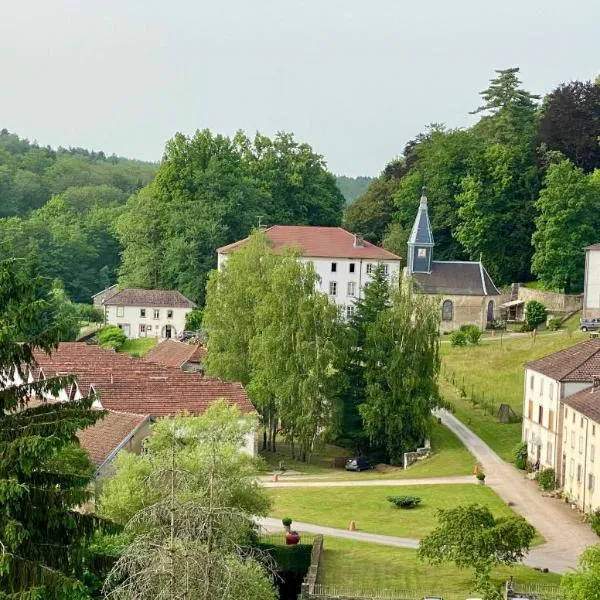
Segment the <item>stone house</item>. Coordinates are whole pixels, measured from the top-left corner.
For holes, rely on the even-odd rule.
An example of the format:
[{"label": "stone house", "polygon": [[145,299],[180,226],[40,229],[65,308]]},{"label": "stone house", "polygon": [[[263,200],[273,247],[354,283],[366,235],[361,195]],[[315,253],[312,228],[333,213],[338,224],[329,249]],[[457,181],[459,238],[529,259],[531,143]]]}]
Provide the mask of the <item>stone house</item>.
[{"label": "stone house", "polygon": [[[400,275],[400,257],[363,239],[361,236],[353,234],[340,227],[300,226],[287,226],[277,225],[263,230],[270,242],[275,253],[281,253],[290,248],[297,249],[301,254],[300,261],[312,263],[319,278],[319,289],[329,297],[346,317],[350,317],[354,312],[354,302],[362,296],[365,285],[369,282],[377,264],[383,264],[385,271],[389,278],[398,280]],[[218,269],[222,268],[229,254],[247,242],[247,238],[217,249]]]},{"label": "stone house", "polygon": [[174,338],[185,330],[186,315],[195,308],[196,304],[177,291],[168,290],[124,289],[108,297],[103,303],[105,314],[105,324],[119,327],[131,339],[147,337],[163,338]]},{"label": "stone house", "polygon": [[410,279],[415,292],[433,297],[440,303],[441,331],[452,331],[458,329],[463,325],[474,325],[483,330],[496,317],[500,293],[483,265],[480,261],[437,261],[433,259],[435,245],[428,213],[427,198],[423,193],[415,221],[409,238],[406,274]]},{"label": "stone house", "polygon": [[600,317],[600,244],[595,244],[585,248],[585,272],[584,295],[583,317],[588,318],[596,318]]}]

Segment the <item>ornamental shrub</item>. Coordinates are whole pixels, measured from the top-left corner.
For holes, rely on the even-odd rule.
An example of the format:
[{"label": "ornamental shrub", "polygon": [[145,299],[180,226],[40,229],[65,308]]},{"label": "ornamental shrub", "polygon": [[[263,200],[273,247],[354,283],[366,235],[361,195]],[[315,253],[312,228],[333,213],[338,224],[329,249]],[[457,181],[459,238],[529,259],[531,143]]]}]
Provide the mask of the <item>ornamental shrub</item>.
[{"label": "ornamental shrub", "polygon": [[552,468],[545,468],[539,472],[537,479],[539,485],[543,490],[548,491],[555,489],[556,486],[555,481],[555,470]]},{"label": "ornamental shrub", "polygon": [[421,497],[411,496],[388,496],[387,500],[398,508],[407,509],[415,508],[419,505],[421,501]]},{"label": "ornamental shrub", "polygon": [[127,337],[121,329],[115,326],[110,326],[103,329],[97,333],[96,338],[99,345],[104,348],[111,348],[118,351],[126,341]]},{"label": "ornamental shrub", "polygon": [[525,309],[526,315],[526,322],[532,329],[536,329],[540,325],[545,322],[547,315],[547,311],[545,306],[541,302],[534,300],[530,300],[526,305]]},{"label": "ornamental shrub", "polygon": [[518,469],[525,470],[527,469],[527,462],[528,458],[527,443],[525,442],[519,442],[513,449],[513,458],[515,465]]},{"label": "ornamental shrub", "polygon": [[599,536],[600,536],[600,509],[597,509],[597,510],[590,514],[588,518],[591,527],[595,533]]},{"label": "ornamental shrub", "polygon": [[450,337],[450,341],[452,346],[463,346],[467,345],[468,341],[465,332],[461,331],[454,331]]},{"label": "ornamental shrub", "polygon": [[555,331],[559,329],[561,324],[561,319],[557,317],[552,317],[548,322],[548,329],[552,331]]},{"label": "ornamental shrub", "polygon": [[284,517],[282,520],[282,523],[284,527],[290,527],[292,523],[292,519],[288,517]]},{"label": "ornamental shrub", "polygon": [[461,329],[465,334],[468,342],[475,345],[479,343],[482,334],[480,330],[477,326],[473,325],[466,325],[461,327]]}]

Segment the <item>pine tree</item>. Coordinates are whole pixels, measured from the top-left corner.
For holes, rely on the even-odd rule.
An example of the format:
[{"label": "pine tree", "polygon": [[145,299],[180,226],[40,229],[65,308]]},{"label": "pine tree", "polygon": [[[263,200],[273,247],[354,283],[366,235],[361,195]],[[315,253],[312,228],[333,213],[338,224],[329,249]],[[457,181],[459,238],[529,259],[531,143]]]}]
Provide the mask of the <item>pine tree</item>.
[{"label": "pine tree", "polygon": [[376,266],[371,280],[364,288],[363,296],[356,301],[354,314],[349,323],[348,341],[346,350],[347,356],[345,366],[347,382],[342,411],[342,420],[341,429],[342,443],[350,444],[359,452],[366,450],[368,445],[368,437],[365,431],[358,407],[365,401],[366,383],[364,372],[365,367],[364,352],[367,330],[370,325],[375,322],[379,314],[390,306],[390,285],[382,264]]},{"label": "pine tree", "polygon": [[[73,381],[68,377],[53,377],[34,383],[28,383],[28,372],[35,367],[34,351],[39,350],[50,353],[64,334],[64,327],[58,320],[49,281],[35,275],[30,269],[14,261],[1,261],[0,266],[0,375],[0,425],[0,591],[0,598],[23,599],[85,598],[87,594],[85,587],[78,578],[82,575],[86,540],[100,524],[94,517],[74,510],[89,499],[88,485],[91,481],[93,469],[88,454],[77,446],[76,432],[103,417],[102,411],[90,411],[92,398],[61,404],[42,403],[34,407],[26,407],[32,398],[47,393],[55,394]],[[12,384],[20,379],[23,383]]]}]

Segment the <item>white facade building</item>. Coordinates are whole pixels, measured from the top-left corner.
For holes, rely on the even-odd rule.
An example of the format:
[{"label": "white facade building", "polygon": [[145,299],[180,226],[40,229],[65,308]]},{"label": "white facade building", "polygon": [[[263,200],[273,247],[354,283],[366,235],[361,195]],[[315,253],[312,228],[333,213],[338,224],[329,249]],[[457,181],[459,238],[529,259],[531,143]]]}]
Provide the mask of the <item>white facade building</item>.
[{"label": "white facade building", "polygon": [[177,291],[163,290],[124,289],[108,298],[103,304],[105,313],[105,324],[120,327],[128,337],[132,339],[143,337],[174,338],[184,330],[186,315],[194,309],[196,304]]},{"label": "white facade building", "polygon": [[528,445],[528,457],[532,464],[539,464],[539,468],[554,468],[559,482],[563,482],[566,457],[564,451],[564,400],[592,386],[595,378],[600,376],[600,340],[591,340],[528,363],[525,369],[522,439]]},{"label": "white facade building", "polygon": [[586,248],[585,263],[584,305],[583,308],[583,317],[590,318],[596,318],[600,317],[600,244],[596,244]]},{"label": "white facade building", "polygon": [[[281,252],[285,248],[296,248],[302,253],[301,261],[312,263],[319,278],[319,290],[328,295],[331,301],[335,302],[346,317],[353,315],[355,301],[362,296],[365,285],[369,282],[377,264],[382,263],[388,278],[399,280],[401,257],[374,245],[358,236],[338,227],[302,226],[274,226],[265,230],[265,234],[272,243],[275,253]],[[218,259],[218,268],[221,269],[229,254],[242,246],[248,238],[217,249]]]}]

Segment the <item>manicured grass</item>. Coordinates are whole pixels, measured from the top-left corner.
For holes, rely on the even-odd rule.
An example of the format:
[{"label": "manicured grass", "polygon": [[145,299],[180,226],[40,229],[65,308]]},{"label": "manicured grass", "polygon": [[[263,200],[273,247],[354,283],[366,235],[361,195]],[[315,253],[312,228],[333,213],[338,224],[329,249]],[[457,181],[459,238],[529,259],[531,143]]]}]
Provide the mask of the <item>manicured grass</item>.
[{"label": "manicured grass", "polygon": [[142,356],[147,353],[150,349],[156,345],[158,341],[156,338],[139,338],[137,339],[128,339],[124,344],[120,350],[122,352]]},{"label": "manicured grass", "polygon": [[[434,421],[432,425],[431,439],[432,453],[431,457],[417,463],[405,470],[382,472],[372,470],[359,473],[349,472],[342,469],[335,469],[331,467],[334,456],[345,456],[349,454],[347,450],[329,445],[325,447],[324,452],[315,456],[315,464],[307,465],[298,461],[284,460],[285,468],[321,477],[326,474],[328,479],[349,480],[393,479],[439,477],[443,476],[466,475],[472,474],[475,461],[473,457],[454,434],[444,426]],[[270,470],[277,469],[282,456],[286,457],[286,445],[280,445],[281,450],[277,453],[262,453]]]},{"label": "manicured grass", "polygon": [[[495,516],[509,516],[515,513],[487,486],[464,484],[462,485],[441,485],[386,487],[286,488],[278,489],[270,487],[267,491],[272,503],[271,516],[282,518],[288,516],[297,521],[338,528],[347,529],[351,521],[355,521],[358,531],[403,537],[421,538],[428,534],[437,524],[436,512],[437,508],[449,508],[457,506],[478,503],[488,506]],[[421,504],[417,509],[404,510],[395,508],[386,498],[392,495],[421,496]]]},{"label": "manicured grass", "polygon": [[[418,560],[417,551],[326,537],[324,541],[324,552],[322,558],[322,568],[319,574],[319,582],[353,591],[410,590],[418,590],[420,598],[427,593],[435,592],[446,600],[465,600],[472,586],[472,572],[468,570],[460,570],[452,565],[432,566]],[[560,576],[552,573],[545,574],[530,568],[520,565],[512,567],[500,567],[493,570],[493,579],[500,586],[512,575],[518,584],[559,585]]]}]

